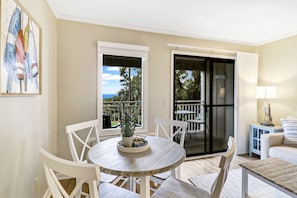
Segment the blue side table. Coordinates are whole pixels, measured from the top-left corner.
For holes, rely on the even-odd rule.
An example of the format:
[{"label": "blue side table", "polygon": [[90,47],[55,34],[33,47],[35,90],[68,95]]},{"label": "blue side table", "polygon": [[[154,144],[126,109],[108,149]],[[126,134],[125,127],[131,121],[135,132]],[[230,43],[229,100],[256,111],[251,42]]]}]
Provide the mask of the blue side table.
[{"label": "blue side table", "polygon": [[250,128],[249,143],[249,154],[250,158],[252,155],[252,153],[256,154],[260,156],[261,154],[261,140],[260,138],[262,134],[268,134],[272,133],[283,132],[283,130],[282,126],[265,126],[258,124],[250,124]]}]

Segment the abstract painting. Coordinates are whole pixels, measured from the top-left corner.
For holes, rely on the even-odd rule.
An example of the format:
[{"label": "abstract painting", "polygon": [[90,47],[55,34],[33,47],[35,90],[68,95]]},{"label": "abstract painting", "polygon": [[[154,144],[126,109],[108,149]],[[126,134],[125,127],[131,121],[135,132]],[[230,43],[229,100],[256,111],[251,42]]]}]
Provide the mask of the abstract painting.
[{"label": "abstract painting", "polygon": [[1,0],[1,71],[1,95],[37,95],[41,94],[41,28],[29,13],[18,1],[10,0]]}]

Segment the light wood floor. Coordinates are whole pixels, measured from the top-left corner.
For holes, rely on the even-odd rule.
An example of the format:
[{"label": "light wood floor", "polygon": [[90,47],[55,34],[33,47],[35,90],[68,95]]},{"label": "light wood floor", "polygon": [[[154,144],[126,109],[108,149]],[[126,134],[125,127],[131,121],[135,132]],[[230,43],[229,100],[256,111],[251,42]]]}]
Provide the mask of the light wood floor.
[{"label": "light wood floor", "polygon": [[[198,175],[203,175],[212,173],[217,172],[219,171],[218,167],[220,159],[220,156],[214,156],[216,157],[211,157],[198,159],[192,160],[186,160],[181,166],[181,180],[182,180],[189,183],[188,178],[191,177]],[[230,169],[235,169],[240,167],[239,164],[242,163],[249,161],[255,160],[259,159],[255,157],[250,157],[247,155],[243,155],[239,156],[234,156],[231,163]]]},{"label": "light wood floor", "polygon": [[[189,183],[188,178],[199,175],[210,174],[210,173],[219,172],[218,168],[220,157],[221,156],[214,156],[216,157],[211,157],[189,160],[188,158],[181,166],[181,180],[182,180]],[[240,156],[234,156],[234,157],[231,164],[230,169],[235,169],[240,167],[239,164],[245,162],[254,160],[258,160],[258,158],[254,157],[250,157],[247,155],[242,155]],[[67,192],[71,192],[74,186],[75,186],[75,182],[74,178],[69,180],[65,180],[61,183],[65,188]],[[84,191],[87,192],[87,187],[86,185]],[[139,189],[139,187],[137,187],[137,192]]]}]

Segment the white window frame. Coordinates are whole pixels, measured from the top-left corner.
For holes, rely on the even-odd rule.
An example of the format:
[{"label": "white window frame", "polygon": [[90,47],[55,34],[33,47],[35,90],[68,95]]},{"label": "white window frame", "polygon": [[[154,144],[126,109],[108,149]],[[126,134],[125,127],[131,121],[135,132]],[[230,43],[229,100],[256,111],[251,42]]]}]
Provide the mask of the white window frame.
[{"label": "white window frame", "polygon": [[142,127],[137,127],[135,131],[136,134],[146,132],[148,131],[148,57],[149,47],[147,46],[135,45],[119,43],[110,42],[102,41],[98,41],[97,45],[98,51],[98,72],[97,101],[97,118],[99,121],[98,129],[99,127],[100,136],[120,135],[120,128],[103,129],[102,118],[103,105],[102,92],[102,77],[103,59],[103,55],[107,55],[124,56],[141,58],[142,62]]}]

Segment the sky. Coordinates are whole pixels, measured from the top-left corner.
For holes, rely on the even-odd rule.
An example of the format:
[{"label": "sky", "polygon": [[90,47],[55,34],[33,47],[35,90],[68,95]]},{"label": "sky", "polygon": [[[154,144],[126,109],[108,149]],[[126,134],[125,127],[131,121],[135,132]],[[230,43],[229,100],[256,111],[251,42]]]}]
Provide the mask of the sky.
[{"label": "sky", "polygon": [[[121,88],[120,81],[121,78],[120,73],[120,68],[122,67],[112,66],[103,66],[102,77],[102,94],[118,94],[118,90],[119,92]],[[130,73],[131,77],[137,75],[137,69],[133,67],[130,67]]]},{"label": "sky", "polygon": [[121,88],[119,80],[121,79],[120,74],[119,76],[120,72],[119,69],[121,68],[119,67],[103,66],[102,79],[102,94],[117,94],[118,92]]}]

